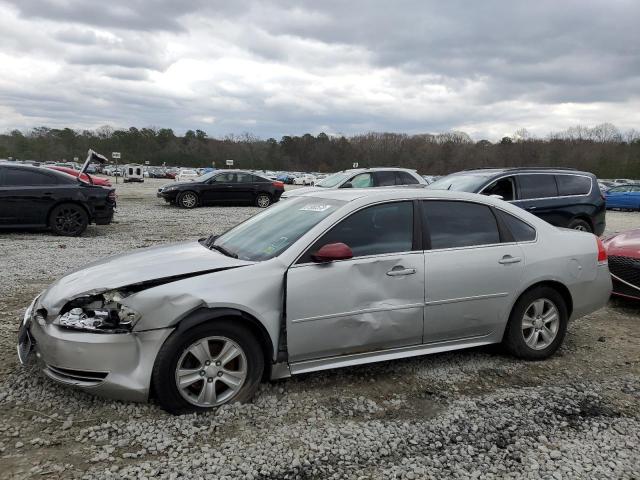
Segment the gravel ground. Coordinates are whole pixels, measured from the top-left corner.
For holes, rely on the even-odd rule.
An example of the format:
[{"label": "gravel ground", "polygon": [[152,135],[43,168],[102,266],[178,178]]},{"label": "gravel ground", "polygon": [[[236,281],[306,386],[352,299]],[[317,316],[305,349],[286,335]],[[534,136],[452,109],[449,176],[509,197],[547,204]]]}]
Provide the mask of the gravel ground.
[{"label": "gravel ground", "polygon": [[[33,369],[18,366],[14,345],[18,322],[28,302],[50,282],[67,271],[102,256],[161,243],[193,239],[220,232],[260,211],[252,207],[212,207],[186,211],[165,205],[154,196],[160,181],[147,180],[143,185],[118,185],[119,205],[115,223],[108,226],[91,226],[82,238],[62,238],[43,233],[2,233],[0,242],[0,478],[234,478],[559,478],[640,478],[640,313],[636,304],[614,300],[607,307],[571,324],[564,347],[551,359],[536,363],[516,361],[492,347],[311,374],[263,385],[252,404],[226,406],[207,414],[171,417],[153,404],[133,404],[105,400],[54,384]],[[608,233],[640,226],[640,214],[609,212]]]}]

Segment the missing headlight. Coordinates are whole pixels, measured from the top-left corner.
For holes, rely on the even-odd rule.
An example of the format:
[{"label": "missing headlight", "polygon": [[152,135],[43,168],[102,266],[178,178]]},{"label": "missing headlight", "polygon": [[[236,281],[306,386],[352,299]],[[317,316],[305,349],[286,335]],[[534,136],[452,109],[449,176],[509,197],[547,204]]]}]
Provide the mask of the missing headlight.
[{"label": "missing headlight", "polygon": [[54,320],[54,324],[64,328],[102,333],[129,333],[140,317],[139,313],[120,303],[127,295],[118,291],[109,291],[102,294],[80,297],[69,302],[61,312],[61,315]]}]

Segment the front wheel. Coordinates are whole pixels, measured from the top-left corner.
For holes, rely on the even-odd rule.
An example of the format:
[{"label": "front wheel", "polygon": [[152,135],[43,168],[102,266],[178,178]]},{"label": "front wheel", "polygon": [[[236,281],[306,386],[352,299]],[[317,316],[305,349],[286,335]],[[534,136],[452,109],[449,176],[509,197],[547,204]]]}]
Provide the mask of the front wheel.
[{"label": "front wheel", "polygon": [[262,193],[256,197],[256,205],[261,208],[265,208],[269,206],[271,203],[271,198],[268,194]]},{"label": "front wheel", "polygon": [[79,236],[84,232],[88,224],[88,215],[84,208],[79,205],[73,204],[63,204],[54,208],[51,213],[49,219],[49,227],[56,235],[65,236]]},{"label": "front wheel", "polygon": [[160,404],[167,411],[178,414],[196,411],[204,411],[231,402],[245,402],[251,399],[258,387],[264,370],[264,358],[261,347],[251,332],[241,325],[223,322],[213,322],[199,325],[187,331],[174,333],[161,348],[155,363],[152,375],[152,382]]},{"label": "front wheel", "polygon": [[503,341],[507,350],[516,357],[532,360],[539,360],[547,358],[554,354],[563,342],[567,327],[568,319],[568,312],[566,302],[556,289],[542,285],[524,293],[517,301],[511,313]]},{"label": "front wheel", "polygon": [[588,222],[585,221],[581,219],[573,219],[568,226],[568,228],[580,231],[584,231],[587,232],[592,233],[592,229]]},{"label": "front wheel", "polygon": [[199,201],[198,197],[196,193],[191,191],[187,191],[179,194],[176,200],[177,205],[183,208],[189,209],[194,208],[198,205]]}]

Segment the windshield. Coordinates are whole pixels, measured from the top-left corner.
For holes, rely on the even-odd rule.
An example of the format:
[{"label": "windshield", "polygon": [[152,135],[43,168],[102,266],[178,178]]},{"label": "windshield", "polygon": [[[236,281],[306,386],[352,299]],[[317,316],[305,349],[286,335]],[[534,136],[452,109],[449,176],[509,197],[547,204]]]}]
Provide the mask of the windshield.
[{"label": "windshield", "polygon": [[439,190],[447,190],[469,192],[474,193],[489,180],[490,177],[485,175],[471,174],[452,174],[439,179],[429,185],[425,188]]},{"label": "windshield", "polygon": [[299,197],[275,205],[235,227],[216,239],[212,246],[231,256],[250,261],[264,261],[277,256],[287,249],[302,236],[322,220],[334,212],[347,202],[342,201],[309,197]]},{"label": "windshield", "polygon": [[200,182],[205,182],[210,179],[214,176],[220,172],[214,171],[202,175],[195,180],[195,181]]},{"label": "windshield", "polygon": [[339,172],[329,176],[321,181],[316,183],[315,186],[320,187],[327,188],[331,188],[335,187],[351,176],[351,173],[347,172]]}]

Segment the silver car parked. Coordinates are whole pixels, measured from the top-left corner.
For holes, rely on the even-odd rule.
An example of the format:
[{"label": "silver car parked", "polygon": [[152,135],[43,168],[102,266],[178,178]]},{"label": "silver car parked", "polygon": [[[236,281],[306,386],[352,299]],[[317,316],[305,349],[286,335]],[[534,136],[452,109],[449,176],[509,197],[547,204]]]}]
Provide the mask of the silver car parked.
[{"label": "silver car parked", "polygon": [[230,401],[248,401],[261,380],[283,378],[289,375],[502,342],[508,351],[523,359],[543,359],[553,354],[563,341],[569,320],[595,311],[606,304],[612,289],[605,252],[598,238],[588,233],[559,229],[502,200],[473,194],[415,189],[345,190],[315,191],[275,205],[218,237],[146,249],[97,261],[60,279],[35,299],[26,311],[19,335],[18,353],[23,363],[35,355],[47,377],[102,395],[138,401],[147,401],[151,390],[165,409],[175,413],[211,408]]}]

